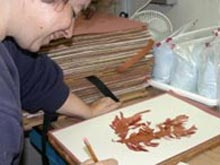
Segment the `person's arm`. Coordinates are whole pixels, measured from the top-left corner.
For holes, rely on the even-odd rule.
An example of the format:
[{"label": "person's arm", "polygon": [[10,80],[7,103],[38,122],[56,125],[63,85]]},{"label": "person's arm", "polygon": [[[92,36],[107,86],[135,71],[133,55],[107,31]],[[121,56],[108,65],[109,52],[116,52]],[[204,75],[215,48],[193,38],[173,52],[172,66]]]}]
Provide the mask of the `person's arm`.
[{"label": "person's arm", "polygon": [[120,102],[116,102],[111,99],[112,98],[106,97],[102,98],[93,103],[89,105],[85,104],[80,98],[75,95],[71,93],[70,93],[68,97],[63,105],[57,112],[63,114],[70,116],[79,116],[85,118],[89,118],[103,114],[113,110],[119,107],[120,106]]},{"label": "person's arm", "polygon": [[37,54],[22,50],[13,40],[7,39],[4,44],[10,52],[18,69],[20,78],[22,108],[27,111],[33,113],[37,112],[39,110],[43,110],[48,113],[53,113],[57,112],[63,114],[71,116],[79,116],[84,118],[88,118],[99,115],[117,108],[121,104],[113,102],[110,98],[103,98],[90,105],[85,104],[82,100],[73,94],[71,94],[69,89],[64,82],[63,77],[62,71],[58,65],[48,57],[45,55],[37,55]]}]

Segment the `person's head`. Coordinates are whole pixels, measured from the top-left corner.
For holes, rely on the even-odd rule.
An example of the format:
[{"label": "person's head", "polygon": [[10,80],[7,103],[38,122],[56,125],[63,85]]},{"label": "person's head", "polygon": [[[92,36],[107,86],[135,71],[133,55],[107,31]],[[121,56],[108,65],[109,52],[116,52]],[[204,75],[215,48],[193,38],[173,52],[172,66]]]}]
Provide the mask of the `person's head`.
[{"label": "person's head", "polygon": [[69,38],[72,37],[75,19],[78,14],[82,8],[87,7],[91,0],[10,0],[13,5],[10,6],[13,7],[13,11],[10,15],[10,23],[12,23],[8,30],[9,34],[8,35],[14,38],[19,45],[23,48],[33,51],[38,51],[42,45],[46,45],[52,40],[63,37]]}]

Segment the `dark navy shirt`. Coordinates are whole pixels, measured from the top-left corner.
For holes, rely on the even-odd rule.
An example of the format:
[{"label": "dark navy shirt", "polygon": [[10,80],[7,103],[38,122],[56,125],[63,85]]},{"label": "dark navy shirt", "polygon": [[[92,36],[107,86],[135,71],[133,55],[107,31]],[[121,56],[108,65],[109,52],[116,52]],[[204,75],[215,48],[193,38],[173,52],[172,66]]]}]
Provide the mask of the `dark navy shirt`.
[{"label": "dark navy shirt", "polygon": [[36,54],[20,49],[11,39],[7,39],[2,43],[0,43],[0,130],[1,134],[0,139],[0,165],[19,164],[20,153],[22,152],[23,140],[22,117],[21,110],[24,109],[32,113],[42,110],[49,113],[53,113],[63,105],[69,94],[69,90],[63,81],[63,75],[61,70],[56,63],[51,60],[45,55],[36,56]]},{"label": "dark navy shirt", "polygon": [[59,66],[46,55],[40,55],[24,50],[20,48],[14,43],[12,39],[8,39],[3,43],[7,48],[17,67],[20,79],[20,83],[21,99],[22,108],[32,113],[33,113],[41,109],[49,113],[52,113],[62,106],[68,95],[69,91],[68,87],[64,84],[62,71]]}]

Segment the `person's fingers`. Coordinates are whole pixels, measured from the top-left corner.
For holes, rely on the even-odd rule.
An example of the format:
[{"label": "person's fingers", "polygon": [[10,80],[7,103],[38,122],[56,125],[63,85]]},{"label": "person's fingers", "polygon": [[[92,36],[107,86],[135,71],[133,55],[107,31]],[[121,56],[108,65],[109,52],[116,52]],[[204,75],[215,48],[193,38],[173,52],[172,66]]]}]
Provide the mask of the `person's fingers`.
[{"label": "person's fingers", "polygon": [[94,164],[94,161],[91,159],[89,159],[80,164],[81,165],[89,165]]},{"label": "person's fingers", "polygon": [[102,104],[109,105],[114,104],[116,102],[109,97],[105,97],[100,100],[104,103]]},{"label": "person's fingers", "polygon": [[110,105],[115,103],[111,98],[107,97],[104,97],[96,101],[91,105],[94,106],[98,106],[95,108],[99,109],[102,109]]},{"label": "person's fingers", "polygon": [[106,97],[100,100],[101,102],[100,106],[102,106],[98,108],[103,109],[103,112],[108,112],[116,109],[122,104],[120,102],[116,102],[110,98],[108,97]]},{"label": "person's fingers", "polygon": [[119,102],[115,103],[114,103],[106,106],[105,111],[107,112],[117,109],[119,106],[120,108],[121,103]]},{"label": "person's fingers", "polygon": [[108,159],[98,162],[95,164],[93,165],[118,165],[118,162],[114,159]]},{"label": "person's fingers", "polygon": [[118,165],[118,162],[114,159],[110,158],[112,159],[108,159],[100,161],[96,163],[94,163],[94,161],[90,159],[85,161],[86,162],[81,163],[81,165]]},{"label": "person's fingers", "polygon": [[90,106],[92,110],[93,116],[95,116],[103,114],[114,110],[118,108],[121,104],[120,102],[116,102],[109,97],[106,97],[102,98],[92,103]]}]

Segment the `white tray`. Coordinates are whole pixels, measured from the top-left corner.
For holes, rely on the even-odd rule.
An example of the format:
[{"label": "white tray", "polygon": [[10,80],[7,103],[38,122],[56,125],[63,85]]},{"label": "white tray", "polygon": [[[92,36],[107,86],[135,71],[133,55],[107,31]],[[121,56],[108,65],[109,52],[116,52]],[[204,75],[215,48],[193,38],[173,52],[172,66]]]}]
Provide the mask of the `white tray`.
[{"label": "white tray", "polygon": [[216,99],[209,99],[200,95],[193,93],[177,88],[174,87],[163,83],[159,82],[156,81],[151,79],[151,80],[148,81],[149,85],[150,85],[157,88],[162,90],[169,91],[169,90],[173,91],[178,94],[182,96],[184,96],[193,100],[201,103],[211,107],[216,106],[218,104],[218,100]]}]

